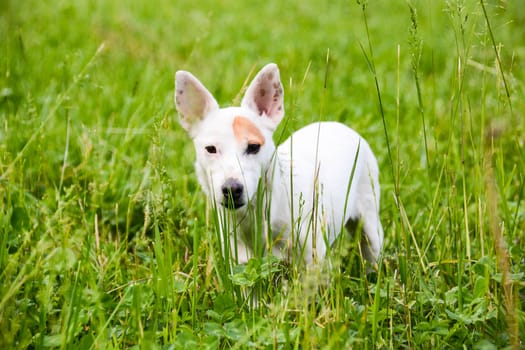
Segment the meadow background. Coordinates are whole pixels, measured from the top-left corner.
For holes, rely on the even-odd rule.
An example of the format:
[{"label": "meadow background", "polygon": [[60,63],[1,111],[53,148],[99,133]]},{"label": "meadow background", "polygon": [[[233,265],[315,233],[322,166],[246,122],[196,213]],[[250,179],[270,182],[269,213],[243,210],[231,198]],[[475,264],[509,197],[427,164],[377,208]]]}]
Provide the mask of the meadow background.
[{"label": "meadow background", "polygon": [[[134,347],[148,349],[228,348],[325,349],[362,348],[431,348],[518,349],[524,347],[525,253],[525,119],[525,8],[521,1],[473,0],[289,1],[66,1],[4,0],[0,2],[0,349],[109,349]],[[218,267],[213,217],[193,173],[194,146],[179,124],[173,102],[174,74],[178,68],[193,71],[224,106],[238,102],[243,83],[267,62],[278,62],[285,90],[286,120],[275,135],[277,142],[302,125],[318,120],[339,120],[359,131],[369,142],[380,162],[382,190],[381,216],[386,235],[382,264],[377,274],[364,274],[357,249],[349,250],[330,283],[315,289],[301,271],[266,258],[229,270]],[[261,292],[259,305],[246,295],[255,288]]]}]

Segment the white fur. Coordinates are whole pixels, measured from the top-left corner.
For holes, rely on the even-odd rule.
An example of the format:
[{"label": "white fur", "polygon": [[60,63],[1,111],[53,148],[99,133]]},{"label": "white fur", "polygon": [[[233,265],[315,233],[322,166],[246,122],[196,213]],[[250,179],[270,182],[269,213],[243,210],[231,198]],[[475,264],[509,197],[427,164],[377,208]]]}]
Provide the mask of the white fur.
[{"label": "white fur", "polygon": [[[379,216],[380,193],[377,161],[367,142],[356,132],[343,124],[332,122],[313,123],[297,131],[276,149],[271,136],[284,115],[283,92],[276,64],[268,64],[256,76],[247,90],[240,107],[220,108],[214,98],[194,76],[184,71],[177,71],[175,99],[181,122],[193,139],[196,152],[195,168],[203,190],[225,213],[224,217],[237,216],[228,227],[232,227],[235,221],[241,238],[251,237],[250,232],[253,228],[246,218],[256,202],[257,187],[260,180],[265,187],[263,202],[270,207],[264,218],[270,225],[273,242],[266,242],[276,256],[283,257],[300,253],[305,262],[321,261],[325,256],[329,247],[348,222],[360,220],[363,228],[362,246],[365,257],[371,264],[376,264],[383,242],[383,232]],[[256,154],[247,154],[247,143],[235,136],[232,125],[237,116],[242,116],[254,124],[265,140]],[[237,209],[229,209],[219,204],[226,202],[224,190],[231,182],[242,185],[242,191],[236,201]],[[237,243],[238,261],[244,263],[253,255],[246,239],[240,239]],[[215,146],[215,154],[206,150],[208,146]]]}]

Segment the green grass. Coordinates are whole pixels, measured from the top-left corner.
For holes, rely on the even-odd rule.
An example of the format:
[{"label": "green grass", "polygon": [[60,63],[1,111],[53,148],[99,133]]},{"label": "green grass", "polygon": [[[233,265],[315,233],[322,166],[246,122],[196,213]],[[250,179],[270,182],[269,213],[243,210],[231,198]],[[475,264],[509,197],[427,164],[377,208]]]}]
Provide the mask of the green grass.
[{"label": "green grass", "polygon": [[[6,0],[0,4],[0,349],[72,348],[76,349],[149,348],[280,348],[284,349],[401,348],[520,348],[524,346],[525,254],[525,72],[525,8],[518,2],[460,0],[291,2],[191,1],[59,1],[54,3]],[[193,172],[194,145],[178,123],[173,101],[174,71],[188,69],[197,75],[224,106],[239,100],[239,91],[249,74],[271,61],[279,64],[285,90],[286,121],[276,132],[277,143],[299,127],[315,120],[340,120],[364,135],[377,155],[381,170],[382,218],[386,239],[380,272],[367,276],[362,270],[356,242],[342,242],[343,267],[334,269],[330,283],[318,285],[316,276],[305,276],[300,268],[284,265],[270,257],[255,259],[246,266],[229,266],[219,253],[216,215],[200,190]]]}]

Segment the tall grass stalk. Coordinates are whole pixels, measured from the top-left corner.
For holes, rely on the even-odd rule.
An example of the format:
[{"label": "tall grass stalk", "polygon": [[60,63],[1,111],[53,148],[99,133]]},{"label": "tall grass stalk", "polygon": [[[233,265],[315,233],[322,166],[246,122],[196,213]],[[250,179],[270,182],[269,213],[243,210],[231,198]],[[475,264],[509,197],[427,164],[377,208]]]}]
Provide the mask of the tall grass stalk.
[{"label": "tall grass stalk", "polygon": [[500,53],[497,47],[489,17],[487,13],[485,4],[484,0],[480,0],[480,4],[482,9],[484,18],[486,22],[487,28],[490,38],[492,47],[494,51],[497,63],[497,67],[501,75],[502,80],[504,85],[504,88],[511,115],[512,117],[514,113],[513,110],[510,89],[503,68],[500,56]]},{"label": "tall grass stalk", "polygon": [[519,328],[515,303],[516,297],[514,294],[514,283],[510,277],[511,272],[510,270],[509,253],[506,247],[504,235],[504,226],[502,229],[500,222],[498,204],[500,202],[496,187],[496,183],[494,177],[493,164],[493,158],[490,144],[484,161],[485,167],[485,183],[487,196],[489,220],[490,228],[494,237],[494,245],[499,269],[502,275],[501,280],[503,288],[503,299],[506,319],[510,337],[510,341],[513,349],[520,349],[520,343]]},{"label": "tall grass stalk", "polygon": [[368,1],[357,1],[361,5],[362,15],[363,19],[366,33],[366,37],[368,42],[368,53],[360,42],[359,43],[362,52],[368,65],[370,72],[374,78],[375,90],[376,91],[379,109],[383,125],[383,128],[385,136],[385,140],[387,147],[388,158],[390,162],[390,167],[392,175],[392,178],[395,178],[395,170],[392,156],[391,152],[390,141],[388,134],[388,128],[386,122],[385,115],[379,82],[376,71],[376,68],[374,60],[373,47],[369,31],[369,29],[366,10],[367,10]]},{"label": "tall grass stalk", "polygon": [[423,104],[419,73],[419,68],[421,57],[422,43],[418,33],[418,22],[417,11],[415,7],[409,3],[408,4],[411,22],[409,44],[410,48],[412,72],[414,76],[414,82],[416,90],[418,108],[422,123],[423,140],[425,152],[425,166],[430,170],[429,162],[430,162],[429,156],[427,134],[427,129],[425,119],[425,109]]}]

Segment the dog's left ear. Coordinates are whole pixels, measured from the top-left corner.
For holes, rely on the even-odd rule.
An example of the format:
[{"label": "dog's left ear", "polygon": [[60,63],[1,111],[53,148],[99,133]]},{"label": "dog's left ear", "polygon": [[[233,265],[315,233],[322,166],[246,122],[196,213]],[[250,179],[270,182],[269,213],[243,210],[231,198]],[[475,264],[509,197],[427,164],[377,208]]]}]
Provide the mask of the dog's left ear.
[{"label": "dog's left ear", "polygon": [[258,73],[249,86],[241,102],[241,106],[249,108],[265,119],[265,123],[270,129],[274,130],[278,125],[284,115],[284,94],[280,78],[278,66],[274,62],[267,65]]},{"label": "dog's left ear", "polygon": [[177,71],[175,77],[175,104],[180,116],[180,123],[191,135],[194,130],[195,126],[209,113],[219,109],[219,105],[218,104],[210,92],[203,86],[201,82],[190,73],[185,71]]}]

